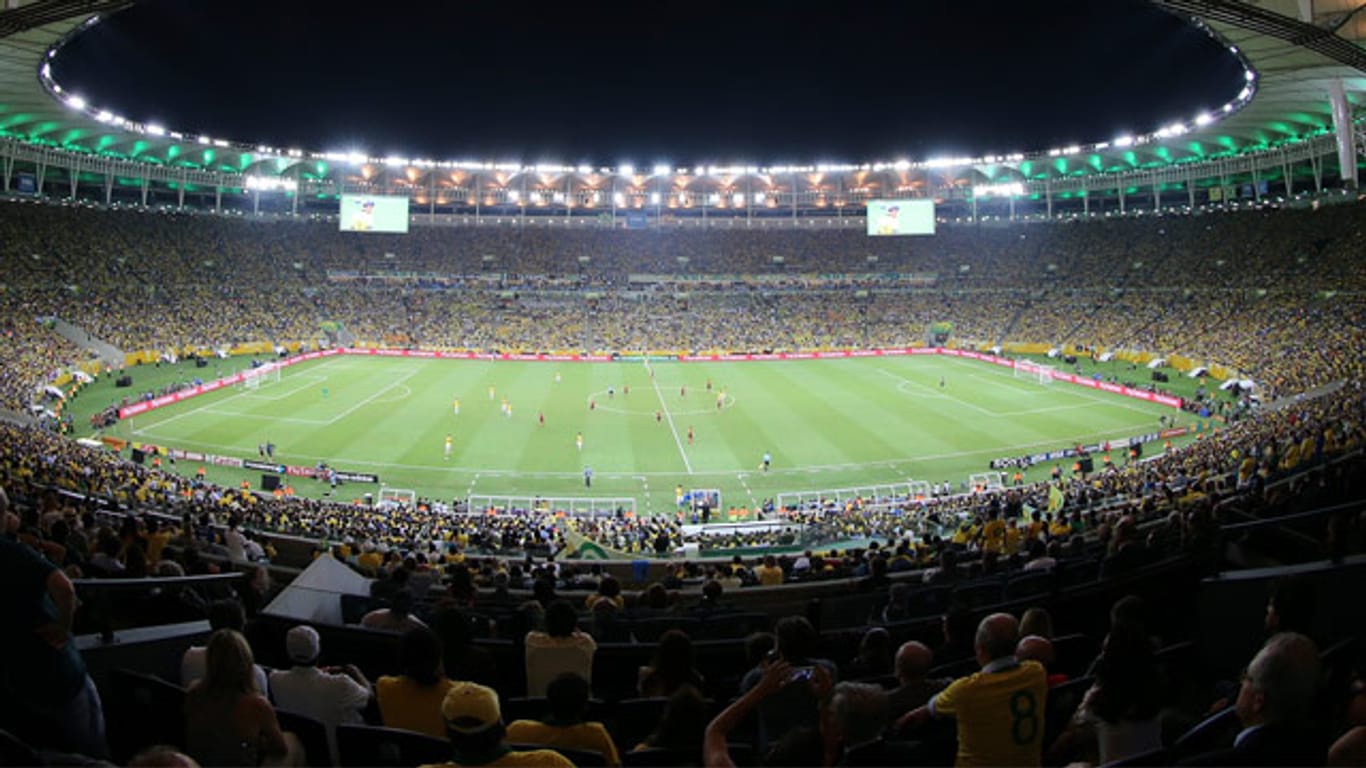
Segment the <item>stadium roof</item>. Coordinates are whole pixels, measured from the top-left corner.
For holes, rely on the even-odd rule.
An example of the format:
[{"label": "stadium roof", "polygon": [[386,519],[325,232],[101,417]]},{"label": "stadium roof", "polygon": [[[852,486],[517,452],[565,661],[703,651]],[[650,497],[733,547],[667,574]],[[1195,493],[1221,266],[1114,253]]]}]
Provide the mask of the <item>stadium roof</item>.
[{"label": "stadium roof", "polygon": [[937,194],[936,188],[989,183],[1049,184],[1054,189],[1097,187],[1097,177],[1115,178],[1156,172],[1172,178],[1202,178],[1240,171],[1226,159],[1278,156],[1258,165],[1263,168],[1335,153],[1330,85],[1340,81],[1355,116],[1366,98],[1366,16],[1361,0],[1151,0],[1159,7],[1187,17],[1225,42],[1247,67],[1247,88],[1233,101],[1202,115],[1177,116],[1142,135],[1109,138],[1091,146],[1022,148],[1020,153],[980,158],[921,158],[858,166],[688,168],[659,171],[572,167],[527,167],[471,161],[374,158],[322,152],[314,148],[278,148],[242,144],[224,136],[191,135],[101,110],[98,94],[69,94],[48,76],[45,62],[63,43],[103,16],[131,6],[136,0],[10,0],[13,7],[0,13],[0,136],[22,146],[47,148],[52,162],[72,163],[72,158],[91,157],[136,167],[172,169],[195,183],[225,183],[221,174],[315,182],[370,181],[375,174],[420,185],[438,169],[462,178],[484,177],[489,185],[507,185],[512,178],[534,174],[563,186],[566,179],[629,177],[640,187],[645,179],[666,176],[690,188],[728,187],[741,179],[771,180],[781,175],[838,177],[877,187],[885,195]]}]

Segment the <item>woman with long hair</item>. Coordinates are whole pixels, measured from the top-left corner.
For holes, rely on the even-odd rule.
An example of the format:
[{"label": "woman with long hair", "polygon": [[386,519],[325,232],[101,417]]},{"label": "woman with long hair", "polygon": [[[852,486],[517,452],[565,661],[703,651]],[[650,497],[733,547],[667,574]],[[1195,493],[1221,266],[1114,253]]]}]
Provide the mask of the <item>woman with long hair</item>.
[{"label": "woman with long hair", "polygon": [[662,634],[650,666],[641,668],[639,690],[641,697],[668,697],[685,684],[700,689],[704,686],[704,678],[694,667],[692,646],[689,636],[681,630],[671,629]]},{"label": "woman with long hair", "polygon": [[185,700],[186,745],[188,753],[204,766],[254,766],[266,762],[294,764],[297,753],[281,730],[273,707],[257,687],[252,650],[245,638],[234,629],[219,629],[211,636],[207,645],[205,675],[190,685]]}]

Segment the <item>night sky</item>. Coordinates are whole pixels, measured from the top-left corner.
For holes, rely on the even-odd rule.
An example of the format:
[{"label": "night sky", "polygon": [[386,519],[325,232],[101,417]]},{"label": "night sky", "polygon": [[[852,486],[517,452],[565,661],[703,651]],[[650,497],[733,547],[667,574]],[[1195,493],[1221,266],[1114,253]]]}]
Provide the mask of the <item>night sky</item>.
[{"label": "night sky", "polygon": [[1039,150],[1147,131],[1222,105],[1243,87],[1242,69],[1220,44],[1140,0],[919,0],[824,3],[766,0],[545,3],[374,2],[347,9],[334,2],[236,0],[231,3],[149,0],[102,23],[67,47],[52,68],[57,81],[98,108],[175,130],[279,147],[430,158],[609,165],[859,162]]}]

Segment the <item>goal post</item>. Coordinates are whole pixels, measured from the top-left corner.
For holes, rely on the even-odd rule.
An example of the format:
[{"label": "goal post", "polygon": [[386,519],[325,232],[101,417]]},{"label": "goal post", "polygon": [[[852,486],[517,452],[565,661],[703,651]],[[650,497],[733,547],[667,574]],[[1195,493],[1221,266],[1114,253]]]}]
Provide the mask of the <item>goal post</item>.
[{"label": "goal post", "polygon": [[1056,369],[1052,366],[1035,363],[1023,360],[1017,360],[1013,367],[1013,377],[1019,379],[1032,379],[1043,385],[1049,385],[1053,382]]},{"label": "goal post", "polygon": [[238,383],[238,387],[245,390],[255,390],[264,385],[280,383],[282,367],[279,363],[269,362],[254,368],[250,368],[242,372],[243,377]]},{"label": "goal post", "polygon": [[409,509],[415,509],[417,496],[414,490],[386,487],[381,487],[377,499],[377,506],[382,509],[390,509],[398,507]]},{"label": "goal post", "polygon": [[983,473],[974,473],[969,476],[970,491],[977,492],[981,492],[1004,489],[1005,485],[1006,475],[1001,472],[987,472]]}]

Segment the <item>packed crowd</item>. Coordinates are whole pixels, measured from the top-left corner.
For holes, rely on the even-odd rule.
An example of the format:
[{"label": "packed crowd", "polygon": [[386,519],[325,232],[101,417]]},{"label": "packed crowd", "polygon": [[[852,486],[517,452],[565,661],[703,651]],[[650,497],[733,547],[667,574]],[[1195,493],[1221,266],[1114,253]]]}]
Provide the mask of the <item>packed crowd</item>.
[{"label": "packed crowd", "polygon": [[[777,350],[895,346],[922,342],[931,322],[953,322],[953,339],[985,343],[1024,341],[1143,350],[1230,365],[1277,397],[1341,378],[1362,377],[1365,324],[1357,205],[1239,214],[987,227],[946,227],[930,239],[869,238],[855,231],[637,231],[419,227],[406,235],[347,236],[322,223],[255,222],[201,215],[128,212],[14,203],[0,224],[5,254],[0,404],[22,410],[54,371],[84,359],[85,353],[36,325],[38,318],[58,316],[122,350],[172,351],[224,348],[240,342],[315,342],[325,337],[322,322],[336,323],[367,344],[489,350]],[[714,291],[680,277],[723,274],[759,276]],[[810,275],[832,276],[829,285],[810,285]]]}]

